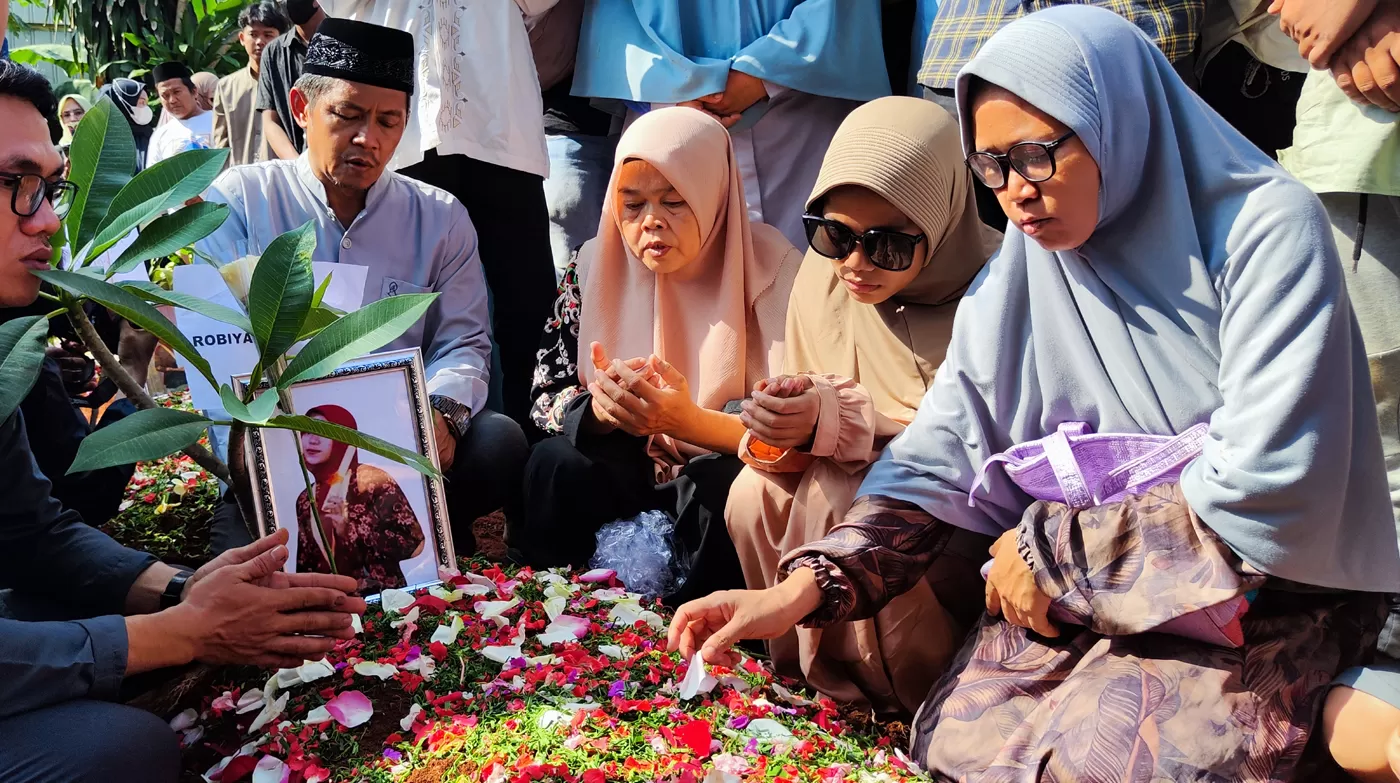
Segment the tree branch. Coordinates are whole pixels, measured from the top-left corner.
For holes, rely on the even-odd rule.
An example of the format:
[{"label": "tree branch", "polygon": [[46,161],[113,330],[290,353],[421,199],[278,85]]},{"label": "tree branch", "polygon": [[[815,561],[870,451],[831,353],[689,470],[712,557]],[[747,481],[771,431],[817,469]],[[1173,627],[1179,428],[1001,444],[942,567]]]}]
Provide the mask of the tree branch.
[{"label": "tree branch", "polygon": [[[152,409],[159,406],[145,389],[126,370],[116,356],[111,353],[84,311],[80,300],[73,300],[65,298],[68,315],[87,347],[92,353],[106,376],[112,378],[120,390],[140,409]],[[205,448],[196,443],[184,449],[185,453],[210,474],[227,483],[232,483],[228,467]]]}]

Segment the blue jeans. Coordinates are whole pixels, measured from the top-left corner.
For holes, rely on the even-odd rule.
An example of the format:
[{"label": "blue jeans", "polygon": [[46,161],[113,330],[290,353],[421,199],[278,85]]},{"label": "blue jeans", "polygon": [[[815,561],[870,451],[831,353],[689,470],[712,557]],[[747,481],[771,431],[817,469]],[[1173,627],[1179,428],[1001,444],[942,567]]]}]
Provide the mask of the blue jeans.
[{"label": "blue jeans", "polygon": [[548,135],[547,140],[550,163],[550,174],[544,184],[550,222],[550,241],[557,278],[561,278],[574,249],[595,236],[600,222],[603,203],[613,164],[616,137],[581,135]]}]

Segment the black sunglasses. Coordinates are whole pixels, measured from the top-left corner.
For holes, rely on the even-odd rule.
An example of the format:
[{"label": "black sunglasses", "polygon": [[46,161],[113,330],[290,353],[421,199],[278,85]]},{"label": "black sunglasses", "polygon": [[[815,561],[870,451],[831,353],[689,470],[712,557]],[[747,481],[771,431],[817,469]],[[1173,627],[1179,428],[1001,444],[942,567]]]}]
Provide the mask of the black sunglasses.
[{"label": "black sunglasses", "polygon": [[40,175],[34,174],[16,174],[0,173],[0,185],[12,188],[11,208],[16,215],[27,218],[36,214],[43,202],[47,199],[60,220],[65,218],[71,207],[78,191],[78,186],[74,183],[64,180],[50,182]]},{"label": "black sunglasses", "polygon": [[1008,167],[1013,168],[1028,182],[1037,183],[1045,181],[1054,176],[1056,169],[1054,153],[1057,148],[1075,135],[1074,130],[1051,142],[1021,142],[1013,146],[1004,155],[985,152],[975,152],[967,156],[966,163],[974,175],[987,187],[995,190],[1005,186],[1008,175]]},{"label": "black sunglasses", "polygon": [[925,234],[912,235],[884,229],[871,229],[859,235],[841,222],[806,213],[802,218],[809,245],[818,254],[834,260],[843,260],[851,254],[859,241],[873,266],[895,272],[907,270],[913,263],[916,246],[925,240]]}]

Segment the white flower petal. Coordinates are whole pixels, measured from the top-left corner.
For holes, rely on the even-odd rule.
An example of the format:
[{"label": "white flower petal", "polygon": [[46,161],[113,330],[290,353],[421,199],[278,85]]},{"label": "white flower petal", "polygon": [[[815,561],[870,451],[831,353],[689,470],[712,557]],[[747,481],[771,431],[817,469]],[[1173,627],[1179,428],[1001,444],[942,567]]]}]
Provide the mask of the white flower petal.
[{"label": "white flower petal", "polygon": [[559,582],[557,583],[552,583],[543,591],[546,598],[561,598],[566,599],[570,598],[577,593],[581,589],[576,585],[565,582]]},{"label": "white flower petal", "polygon": [[735,775],[724,772],[718,769],[712,768],[701,783],[742,783],[742,779]]},{"label": "white flower petal", "polygon": [[464,629],[464,624],[460,615],[455,615],[450,623],[439,625],[432,635],[430,641],[433,642],[440,642],[445,645],[453,645],[456,641],[460,632]]},{"label": "white flower petal", "polygon": [[278,691],[287,689],[301,683],[299,667],[280,669],[274,674]]},{"label": "white flower petal", "polygon": [[415,599],[410,593],[398,589],[390,588],[382,591],[380,595],[380,602],[385,612],[400,613],[414,603]]},{"label": "white flower petal", "polygon": [[174,717],[170,722],[170,726],[173,731],[179,732],[183,732],[193,727],[198,718],[198,712],[192,708],[183,711]]},{"label": "white flower petal", "polygon": [[545,628],[546,632],[559,631],[566,631],[573,634],[576,639],[584,639],[588,634],[592,624],[585,618],[565,614],[553,619],[551,623]]},{"label": "white flower petal", "polygon": [[461,599],[466,594],[460,590],[449,590],[440,585],[434,585],[428,588],[428,593],[433,596],[448,603],[453,603]]},{"label": "white flower petal", "polygon": [[469,584],[461,587],[456,591],[465,596],[470,596],[475,597],[489,595],[496,593],[494,587],[488,587],[483,585],[473,584]]},{"label": "white flower petal", "polygon": [[318,725],[332,721],[334,719],[324,705],[315,708],[310,711],[303,721],[305,725]]},{"label": "white flower petal", "polygon": [[420,655],[418,658],[411,662],[401,665],[401,670],[415,672],[426,680],[430,679],[434,676],[436,669],[436,660],[429,655]]},{"label": "white flower petal", "polygon": [[500,627],[508,625],[510,621],[504,617],[505,613],[520,605],[520,599],[514,597],[508,601],[478,602],[474,605],[475,611],[480,615],[481,619],[493,621]]},{"label": "white flower petal", "polygon": [[415,702],[409,709],[408,713],[400,722],[401,729],[404,731],[410,731],[418,716],[423,712],[422,707]]},{"label": "white flower petal", "polygon": [[236,714],[244,714],[261,708],[265,702],[262,689],[253,688],[242,694],[236,704]]},{"label": "white flower petal", "polygon": [[762,739],[768,739],[772,740],[793,738],[790,730],[776,721],[766,718],[752,720],[745,728],[745,732],[750,735]]},{"label": "white flower petal", "polygon": [[305,661],[297,670],[301,683],[308,683],[334,675],[335,669],[326,657],[318,661]]},{"label": "white flower petal", "polygon": [[264,705],[263,709],[255,718],[248,730],[249,734],[256,733],[273,720],[280,716],[287,704],[290,694],[282,694],[272,702]]},{"label": "white flower petal", "polygon": [[589,594],[591,597],[604,602],[615,602],[629,598],[629,592],[624,588],[605,588],[607,589],[596,590]]},{"label": "white flower petal", "polygon": [[461,575],[471,584],[488,588],[490,592],[494,593],[498,590],[495,581],[487,577],[471,572],[465,572]]},{"label": "white flower petal", "polygon": [[351,619],[352,629],[356,635],[363,633],[364,630],[361,617],[359,614],[352,614]]},{"label": "white flower petal", "polygon": [[289,778],[289,768],[279,759],[269,755],[263,757],[255,766],[252,776],[252,783],[285,783]]},{"label": "white flower petal", "polygon": [[753,688],[747,681],[739,677],[732,675],[726,675],[719,678],[719,684],[724,687],[731,689],[739,693],[747,693]]},{"label": "white flower petal", "polygon": [[406,615],[390,623],[391,628],[398,629],[411,624],[415,624],[420,615],[421,607],[414,606]]},{"label": "white flower petal", "polygon": [[548,730],[555,726],[570,723],[571,716],[558,710],[550,709],[540,714],[537,720],[537,728],[544,730]]},{"label": "white flower petal", "polygon": [[682,700],[689,700],[700,694],[712,691],[718,685],[717,680],[708,674],[700,651],[697,651],[691,661],[686,675],[679,686],[679,695]]},{"label": "white flower petal", "polygon": [[486,646],[481,649],[481,654],[488,659],[501,664],[506,664],[515,659],[524,657],[521,647],[518,645],[494,646]]},{"label": "white flower petal", "polygon": [[616,645],[600,645],[598,648],[599,652],[611,658],[618,659],[624,659],[629,655],[622,646]]},{"label": "white flower petal", "polygon": [[813,706],[815,702],[792,692],[776,682],[773,682],[772,687],[776,694],[783,700],[794,706]]},{"label": "white flower petal", "polygon": [[549,619],[552,621],[567,611],[568,605],[568,599],[563,597],[549,597],[543,603],[543,607]]},{"label": "white flower petal", "polygon": [[393,678],[399,671],[395,666],[368,661],[360,661],[355,664],[353,668],[356,674],[368,677],[376,677],[382,681],[386,681]]},{"label": "white flower petal", "polygon": [[537,641],[547,649],[552,647],[552,645],[576,642],[578,638],[570,631],[557,629],[552,631],[547,630],[536,637]]}]

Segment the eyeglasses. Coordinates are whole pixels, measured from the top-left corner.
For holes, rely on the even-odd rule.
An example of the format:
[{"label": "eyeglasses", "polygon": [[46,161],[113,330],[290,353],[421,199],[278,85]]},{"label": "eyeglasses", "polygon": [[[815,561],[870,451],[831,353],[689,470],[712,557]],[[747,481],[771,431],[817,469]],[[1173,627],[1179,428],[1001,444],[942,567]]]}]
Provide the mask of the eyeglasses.
[{"label": "eyeglasses", "polygon": [[914,235],[883,229],[871,229],[859,235],[841,222],[806,213],[803,221],[808,242],[812,249],[820,255],[835,260],[843,260],[851,254],[859,241],[873,266],[895,272],[907,270],[913,263],[916,246],[925,240],[925,234]]},{"label": "eyeglasses", "polygon": [[11,201],[11,207],[15,214],[21,217],[31,217],[37,213],[46,198],[59,219],[65,218],[71,207],[79,188],[75,183],[64,180],[50,182],[40,175],[34,174],[16,174],[0,173],[0,185],[13,189]]},{"label": "eyeglasses", "polygon": [[1051,142],[1021,142],[1013,146],[1004,155],[985,152],[975,152],[967,156],[966,164],[975,176],[987,187],[996,190],[1007,184],[1008,167],[1013,168],[1028,182],[1037,183],[1045,181],[1054,176],[1056,169],[1054,153],[1057,148],[1076,134],[1072,131]]}]

